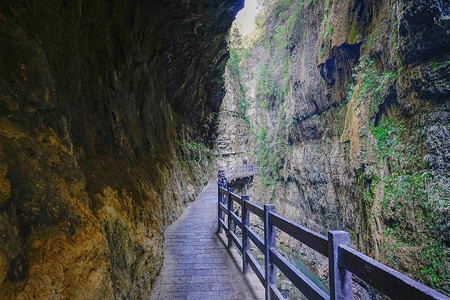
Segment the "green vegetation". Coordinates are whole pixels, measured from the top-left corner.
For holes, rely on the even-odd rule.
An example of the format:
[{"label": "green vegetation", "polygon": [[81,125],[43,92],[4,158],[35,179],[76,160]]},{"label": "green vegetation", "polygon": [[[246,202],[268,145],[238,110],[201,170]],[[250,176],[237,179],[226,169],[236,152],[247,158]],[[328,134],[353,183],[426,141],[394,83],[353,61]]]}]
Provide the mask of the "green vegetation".
[{"label": "green vegetation", "polygon": [[[270,102],[282,103],[289,90],[289,73],[290,57],[288,49],[289,41],[293,31],[299,20],[298,15],[302,7],[303,1],[279,0],[270,8],[274,14],[278,16],[278,24],[272,33],[267,32],[267,27],[261,36],[260,43],[266,45],[270,53],[268,59],[260,61],[256,74],[257,78],[257,95],[261,102],[266,102],[266,106]],[[293,2],[296,2],[297,7],[293,13],[290,7]],[[289,12],[293,14],[288,16]]]},{"label": "green vegetation", "polygon": [[[443,247],[442,212],[448,211],[449,201],[444,191],[446,183],[429,169],[424,162],[424,137],[421,129],[413,126],[418,120],[413,117],[402,115],[395,102],[395,90],[399,73],[405,75],[400,66],[386,64],[385,58],[370,54],[375,46],[377,50],[385,40],[386,31],[382,28],[373,30],[364,40],[358,66],[354,68],[353,81],[349,82],[346,98],[348,104],[354,95],[357,102],[361,119],[365,125],[360,127],[361,148],[356,158],[361,164],[361,169],[356,172],[363,214],[363,222],[367,222],[368,232],[373,232],[375,243],[369,247],[380,246],[382,260],[403,272],[408,271],[435,288],[442,288],[449,281],[444,262],[448,257]],[[315,4],[323,6],[324,16],[322,27],[323,35],[319,36],[319,42],[329,40],[337,29],[327,16],[330,12],[330,0],[312,1],[281,0],[268,2],[272,3],[269,9],[274,12],[266,22],[270,22],[259,39],[258,58],[253,58],[258,64],[255,74],[256,88],[256,101],[264,110],[258,120],[259,128],[254,128],[253,137],[256,142],[256,157],[260,168],[260,179],[271,193],[269,202],[274,200],[274,190],[280,191],[286,179],[284,171],[292,151],[290,143],[296,144],[298,116],[285,112],[285,107],[292,107],[287,100],[289,89],[289,72],[292,68],[289,48],[305,34],[305,21],[301,18],[303,6]],[[313,158],[320,160],[326,151],[322,148],[332,146],[341,135],[344,127],[347,106],[334,104],[326,112],[312,117],[311,123],[317,124],[324,131]],[[356,43],[362,39],[357,20],[350,24],[348,35],[349,43]],[[324,56],[330,52],[331,43],[323,43],[320,55]],[[395,44],[397,37],[397,24],[391,23],[394,36],[390,42]],[[339,149],[348,153],[351,145],[342,143]],[[439,67],[436,62],[429,62],[428,67],[436,71]],[[246,102],[239,105],[242,112],[247,110]],[[406,264],[413,259],[417,264],[412,267]],[[358,83],[358,93],[354,92]],[[380,239],[381,245],[376,244]]]},{"label": "green vegetation", "polygon": [[357,99],[362,102],[364,101],[369,103],[369,117],[372,117],[377,111],[379,106],[384,102],[385,96],[387,94],[389,87],[393,86],[398,76],[397,72],[390,72],[380,73],[376,67],[375,62],[368,56],[362,56],[360,59],[360,64],[354,69],[355,75],[359,73],[361,85],[358,91]]},{"label": "green vegetation", "polygon": [[422,250],[415,259],[417,264],[423,265],[420,269],[420,273],[428,285],[444,293],[445,295],[446,291],[441,287],[446,284],[450,278],[444,269],[445,255],[445,247],[434,239],[430,238],[426,239],[422,244],[416,245],[412,242],[410,237],[406,235],[404,230],[398,225],[394,227],[386,227],[385,233],[385,237],[395,241],[389,245],[386,242],[379,248],[385,255],[390,266],[397,266],[400,261],[399,253],[405,251],[410,247],[420,247]]},{"label": "green vegetation", "polygon": [[351,31],[350,29],[349,35],[349,39],[348,37],[349,44],[355,44],[357,42],[359,35],[357,31],[357,27],[356,26],[357,22],[355,20],[352,24]]},{"label": "green vegetation", "polygon": [[[286,157],[291,151],[287,141],[288,132],[295,124],[295,119],[286,120],[285,102],[290,89],[290,79],[289,75],[291,58],[288,47],[292,40],[298,39],[304,30],[305,19],[299,16],[306,5],[313,5],[317,1],[291,0],[280,0],[275,2],[264,1],[266,10],[270,11],[266,15],[277,16],[276,26],[265,28],[258,42],[268,51],[260,61],[256,73],[257,88],[255,101],[259,102],[264,110],[271,114],[278,111],[278,118],[273,127],[269,129],[266,122],[262,128],[254,133],[258,151],[256,156],[261,168],[260,175],[262,182],[268,186],[274,186],[276,182],[282,180]],[[335,27],[331,25],[328,34],[332,34]],[[328,0],[324,3],[327,11],[329,2]],[[266,20],[260,20],[258,24],[264,24]]]},{"label": "green vegetation", "polygon": [[325,0],[324,5],[324,12],[327,13],[329,9],[329,0]]},{"label": "green vegetation", "polygon": [[230,57],[227,64],[231,73],[237,78],[241,79],[243,75],[243,71],[241,67],[240,66],[242,59],[241,55],[239,55],[238,50],[235,48],[231,47],[230,50]]},{"label": "green vegetation", "polygon": [[257,143],[258,145],[262,145],[265,141],[267,134],[267,129],[265,126],[259,130],[257,134]]},{"label": "green vegetation", "polygon": [[246,56],[249,51],[242,46],[242,38],[240,33],[237,27],[233,27],[230,36],[230,57],[227,64],[227,67],[232,77],[238,82],[240,91],[241,98],[238,105],[239,111],[239,117],[245,120],[249,127],[250,123],[247,115],[247,111],[250,106],[251,99],[247,96],[248,88],[243,82],[244,71],[240,65],[245,54]]},{"label": "green vegetation", "polygon": [[324,57],[326,52],[327,47],[326,49],[326,47],[322,47],[320,54],[321,57]]},{"label": "green vegetation", "polygon": [[350,102],[353,96],[355,87],[355,85],[352,81],[352,83],[348,84],[348,92],[346,97],[347,105],[347,107]]},{"label": "green vegetation", "polygon": [[275,183],[283,178],[283,169],[287,153],[289,152],[289,147],[286,142],[287,136],[288,123],[286,120],[284,106],[283,104],[280,108],[277,130],[272,129],[270,135],[266,123],[256,134],[256,140],[258,151],[256,156],[260,167],[260,178],[265,185],[274,187]]},{"label": "green vegetation", "polygon": [[288,46],[289,42],[289,33],[288,29],[286,25],[282,25],[284,26],[278,26],[273,36],[275,40],[277,45],[284,48]]},{"label": "green vegetation", "polygon": [[324,42],[325,42],[328,36],[328,35],[332,35],[334,32],[334,26],[331,24],[324,33],[323,38]]},{"label": "green vegetation", "polygon": [[[384,245],[382,250],[386,252],[386,258],[392,266],[398,264],[400,252],[398,251],[400,247],[407,248],[419,246],[422,250],[417,258],[417,263],[420,267],[420,273],[429,285],[439,290],[445,282],[449,280],[449,276],[444,269],[444,249],[442,244],[433,237],[437,225],[442,217],[440,211],[449,210],[448,190],[445,192],[445,180],[443,184],[437,175],[429,171],[422,158],[419,143],[411,143],[410,140],[419,141],[423,132],[419,129],[407,128],[405,123],[385,118],[376,126],[370,129],[376,141],[373,147],[379,161],[377,165],[377,169],[387,166],[390,172],[377,181],[372,182],[376,184],[382,184],[382,193],[381,205],[384,217],[398,220],[394,227],[387,227],[385,235],[389,237],[396,242],[390,246]],[[410,229],[411,224],[426,231],[419,234],[411,234]],[[411,211],[418,217],[413,220],[405,219]],[[367,201],[366,195],[363,200]]]},{"label": "green vegetation", "polygon": [[[392,20],[388,28],[370,29],[370,34],[365,37],[358,66],[354,68],[353,80],[349,83],[346,95],[347,105],[341,103],[329,106],[327,111],[313,116],[309,121],[319,130],[323,130],[315,148],[314,159],[320,160],[336,143],[342,135],[349,102],[354,95],[358,105],[354,111],[363,123],[359,129],[360,147],[355,159],[361,167],[356,173],[363,217],[369,237],[373,232],[374,242],[368,248],[381,250],[380,257],[385,262],[403,272],[407,271],[436,288],[441,288],[448,279],[443,261],[449,256],[443,249],[442,218],[443,212],[448,211],[449,201],[444,191],[446,184],[424,164],[425,151],[423,142],[425,138],[414,116],[406,116],[401,113],[395,100],[398,74],[407,75],[394,61],[395,70],[386,57],[373,54],[373,48],[378,49],[386,43],[386,34],[394,33],[387,46],[392,52],[385,55],[393,55],[393,45],[397,38],[397,23]],[[306,36],[305,26],[306,22],[301,10],[307,5],[320,4],[324,11],[322,29],[323,35],[319,36],[319,44],[323,44],[320,55],[324,56],[331,51],[329,40],[337,29],[327,16],[330,12],[331,2],[327,0],[318,1],[286,0],[272,1],[266,0],[267,18],[258,23],[271,25],[260,28],[262,32],[256,47],[258,57],[251,58],[257,65],[254,75],[257,107],[262,107],[261,114],[255,117],[258,128],[253,128],[252,137],[256,144],[256,158],[260,168],[260,179],[271,193],[270,203],[274,198],[275,190],[280,191],[287,180],[284,172],[292,152],[290,143],[300,147],[298,140],[303,138],[298,125],[299,116],[290,112],[286,113],[285,107],[294,107],[287,99],[290,85],[289,71],[293,70],[290,51],[294,43]],[[231,52],[230,68],[237,77],[242,77],[240,67],[244,52],[237,47]],[[361,24],[356,19],[349,25],[348,40],[350,44],[360,42],[367,31],[359,32]],[[352,150],[352,143],[341,143],[338,149],[344,157]],[[238,103],[240,114],[245,117],[249,104],[245,97]],[[430,62],[427,66],[435,71],[439,68],[437,62]],[[408,265],[410,259],[418,263],[412,267]],[[359,89],[355,94],[356,83]],[[305,132],[310,128],[302,128]],[[241,91],[246,92],[245,86]]]},{"label": "green vegetation", "polygon": [[434,72],[437,72],[439,68],[439,66],[437,62],[435,61],[433,61],[432,64],[432,68]]},{"label": "green vegetation", "polygon": [[371,128],[373,134],[377,141],[376,146],[378,150],[378,157],[381,158],[387,157],[391,157],[393,153],[397,148],[400,143],[400,138],[405,130],[405,127],[400,123],[395,123],[388,119],[382,119],[379,125]]},{"label": "green vegetation", "polygon": [[441,270],[443,266],[443,262],[445,258],[444,253],[445,249],[442,245],[435,242],[436,241],[431,241],[431,244],[427,244],[423,245],[424,251],[420,254],[420,258],[424,261],[426,261],[426,266],[420,270],[421,274],[425,277],[428,283],[433,287],[439,289],[439,288],[446,278],[449,279],[448,273],[444,278],[441,273],[440,275],[437,270]]},{"label": "green vegetation", "polygon": [[282,86],[281,86],[269,64],[262,62],[258,65],[257,76],[257,85],[258,87],[257,92],[257,96],[259,96],[280,102],[283,101],[284,94],[284,90]]},{"label": "green vegetation", "polygon": [[249,106],[249,102],[244,99],[242,99],[239,103],[239,108],[242,115],[245,116],[248,108]]},{"label": "green vegetation", "polygon": [[277,242],[277,248],[279,252],[283,254],[283,256],[294,257],[299,260],[306,264],[307,264],[307,262],[302,254],[289,246],[281,242]]},{"label": "green vegetation", "polygon": [[212,150],[207,147],[202,143],[196,142],[187,142],[187,148],[190,152],[190,155],[191,159],[198,161],[199,160],[203,158],[201,157],[209,156],[213,154]]},{"label": "green vegetation", "polygon": [[369,35],[368,35],[366,39],[365,40],[365,45],[367,48],[371,48],[375,46],[375,45],[379,39],[380,38],[379,33],[373,33]]},{"label": "green vegetation", "polygon": [[[383,209],[388,209],[391,204],[400,203],[408,204],[415,200],[421,199],[426,200],[428,192],[427,189],[427,180],[431,177],[424,170],[425,166],[419,154],[416,153],[417,149],[412,145],[405,147],[404,137],[405,131],[405,127],[402,123],[393,121],[388,119],[382,119],[379,125],[370,129],[376,140],[374,146],[374,150],[380,160],[380,163],[388,163],[391,171],[390,175],[386,176],[382,179],[384,186],[384,196],[382,202]],[[391,158],[395,155],[395,159]]]},{"label": "green vegetation", "polygon": [[369,177],[364,176],[364,172],[361,170],[356,170],[356,174],[358,182],[361,186],[363,191],[363,200],[366,205],[370,207],[373,206],[375,199],[375,188],[378,183],[380,180],[377,175],[373,175]]},{"label": "green vegetation", "polygon": [[[287,48],[292,26],[294,26],[295,20],[285,14],[279,14],[280,22],[271,39],[270,34],[266,34],[263,40],[263,44],[268,45],[269,55],[266,60],[260,61],[256,74],[257,89],[256,92],[256,99],[266,111],[278,110],[278,121],[275,128],[268,129],[267,123],[255,134],[256,138],[258,151],[256,155],[260,168],[260,177],[265,185],[273,187],[277,181],[282,178],[282,172],[285,160],[287,145],[286,146],[287,130],[286,114],[284,108],[286,97],[289,91],[289,71],[290,59],[289,52]],[[282,2],[283,5],[288,2]]]}]

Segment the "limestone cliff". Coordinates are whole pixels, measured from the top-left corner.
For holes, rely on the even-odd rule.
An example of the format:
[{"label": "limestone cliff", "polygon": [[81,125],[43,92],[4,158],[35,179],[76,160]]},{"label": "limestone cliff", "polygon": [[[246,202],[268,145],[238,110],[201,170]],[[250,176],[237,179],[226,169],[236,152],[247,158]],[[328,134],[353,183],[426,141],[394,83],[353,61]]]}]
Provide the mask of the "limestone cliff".
[{"label": "limestone cliff", "polygon": [[224,1],[108,1],[98,0],[30,1],[13,0],[0,3],[0,299],[71,298],[147,298],[162,263],[162,232],[181,212],[187,202],[191,201],[206,179],[212,142],[211,123],[223,97],[223,72],[228,56],[226,36],[236,13],[244,5],[242,0]]},{"label": "limestone cliff", "polygon": [[[432,0],[409,1],[335,0],[262,1],[265,9],[258,19],[260,33],[240,64],[244,73],[240,80],[248,89],[248,97],[255,99],[246,115],[251,125],[246,138],[249,158],[259,161],[261,172],[249,193],[256,202],[276,204],[277,212],[322,234],[331,229],[344,229],[351,233],[353,245],[362,252],[445,293],[450,293],[448,276],[450,247],[448,214],[449,210],[450,140],[449,125],[450,101],[450,4],[444,1]],[[326,282],[325,260],[287,237],[281,235],[281,241],[294,249],[319,272]],[[358,291],[357,297],[365,299],[374,295],[368,287]]]},{"label": "limestone cliff", "polygon": [[250,124],[247,115],[247,111],[250,105],[249,102],[250,100],[247,94],[247,88],[243,82],[243,70],[240,66],[242,59],[241,54],[233,48],[231,48],[231,56],[227,64],[225,75],[225,94],[223,102],[218,114],[216,128],[215,132],[217,136],[217,145],[218,167],[223,169],[232,166],[242,165],[244,163],[248,163],[249,156],[247,146],[248,142],[248,132]]}]

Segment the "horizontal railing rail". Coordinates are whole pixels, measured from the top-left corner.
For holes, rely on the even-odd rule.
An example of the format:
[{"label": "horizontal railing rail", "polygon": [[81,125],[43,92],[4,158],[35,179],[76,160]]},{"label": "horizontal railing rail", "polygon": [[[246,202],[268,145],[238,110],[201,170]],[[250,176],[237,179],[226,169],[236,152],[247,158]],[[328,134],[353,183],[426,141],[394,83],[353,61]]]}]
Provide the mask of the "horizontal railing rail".
[{"label": "horizontal railing rail", "polygon": [[[392,299],[450,299],[450,298],[373,259],[350,247],[350,236],[348,232],[342,231],[328,231],[328,237],[285,218],[275,212],[275,206],[267,204],[263,207],[249,201],[249,197],[245,195],[239,196],[233,192],[233,188],[229,187],[225,171],[219,170],[218,189],[218,233],[225,230],[229,248],[234,244],[241,253],[243,261],[243,273],[249,273],[252,269],[265,288],[266,299],[284,299],[277,287],[276,276],[276,267],[309,299],[342,299],[346,300],[353,299],[352,284],[352,274],[367,282]],[[287,234],[319,253],[328,258],[330,289],[329,295],[320,288],[276,250],[276,228]],[[264,237],[259,236],[250,226],[250,212],[258,217],[264,223]],[[264,255],[264,270],[250,251],[250,240]],[[236,233],[236,225],[241,228],[242,236],[240,240]],[[240,205],[240,217],[234,207],[234,202]]]},{"label": "horizontal railing rail", "polygon": [[313,231],[305,227],[295,223],[275,213],[270,214],[270,221],[268,221],[279,229],[310,247],[328,258],[328,241],[327,237]]},{"label": "horizontal railing rail", "polygon": [[322,290],[315,284],[305,275],[292,265],[290,262],[274,249],[270,249],[270,259],[286,276],[308,299],[330,299],[329,295]]},{"label": "horizontal railing rail", "polygon": [[386,295],[394,299],[436,299],[437,296],[434,290],[417,282],[409,277],[393,269],[388,267],[377,261],[347,246],[339,246],[340,257],[339,264],[340,266],[375,287]]},{"label": "horizontal railing rail", "polygon": [[226,178],[229,180],[242,177],[249,177],[255,175],[259,173],[259,166],[254,164],[255,165],[246,165],[230,167],[225,170],[224,170]]}]

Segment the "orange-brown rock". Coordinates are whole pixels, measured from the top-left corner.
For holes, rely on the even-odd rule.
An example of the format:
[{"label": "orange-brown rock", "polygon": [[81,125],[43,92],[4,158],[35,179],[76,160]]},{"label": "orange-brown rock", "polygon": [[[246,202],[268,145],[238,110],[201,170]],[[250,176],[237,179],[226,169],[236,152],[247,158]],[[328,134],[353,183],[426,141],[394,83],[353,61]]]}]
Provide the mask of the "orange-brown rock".
[{"label": "orange-brown rock", "polygon": [[90,1],[77,0],[37,2],[19,1],[2,1],[0,10],[0,299],[70,298],[75,299],[147,298],[163,261],[162,232],[194,197],[206,180],[210,163],[206,154],[193,151],[190,142],[203,151],[212,145],[213,139],[210,114],[218,110],[223,96],[223,72],[228,55],[226,40],[227,31],[243,1]]}]

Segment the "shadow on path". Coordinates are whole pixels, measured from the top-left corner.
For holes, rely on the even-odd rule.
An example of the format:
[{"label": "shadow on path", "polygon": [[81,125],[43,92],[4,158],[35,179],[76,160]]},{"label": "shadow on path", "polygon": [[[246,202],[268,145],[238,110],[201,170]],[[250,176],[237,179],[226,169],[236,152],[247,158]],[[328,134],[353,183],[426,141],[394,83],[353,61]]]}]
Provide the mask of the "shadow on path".
[{"label": "shadow on path", "polygon": [[242,263],[241,258],[235,249],[228,250],[224,244],[223,237],[216,234],[217,226],[217,183],[211,180],[194,202],[190,204],[180,218],[168,227],[165,232],[164,253],[164,261],[163,266],[152,293],[152,300],[168,299],[264,299],[264,289],[254,274],[242,275]]}]

